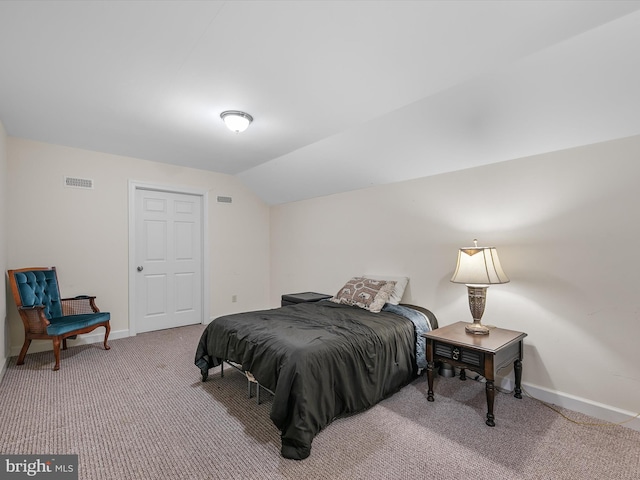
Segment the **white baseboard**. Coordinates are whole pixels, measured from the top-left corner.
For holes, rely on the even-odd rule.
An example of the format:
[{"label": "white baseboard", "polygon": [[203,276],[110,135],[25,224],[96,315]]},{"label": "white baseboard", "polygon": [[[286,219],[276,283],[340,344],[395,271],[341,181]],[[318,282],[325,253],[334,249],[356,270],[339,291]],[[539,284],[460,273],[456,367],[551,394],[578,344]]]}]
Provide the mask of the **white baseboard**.
[{"label": "white baseboard", "polygon": [[[101,343],[104,341],[104,329],[99,329],[87,334],[80,335],[74,340],[67,340],[68,347],[86,344]],[[50,340],[33,340],[30,346],[27,354],[53,350],[52,341]],[[129,329],[116,331],[111,330],[108,340],[114,340],[129,337]],[[15,346],[15,345],[10,348],[9,357],[19,355],[22,345]]]},{"label": "white baseboard", "polygon": [[[588,415],[604,422],[613,423],[626,422],[621,425],[640,432],[640,417],[633,418],[639,413],[627,411],[608,405],[603,404],[562,392],[559,392],[535,385],[522,382],[523,394],[526,394],[541,401],[584,414]],[[506,377],[496,377],[496,386],[508,391],[512,391],[515,386],[513,379]]]}]

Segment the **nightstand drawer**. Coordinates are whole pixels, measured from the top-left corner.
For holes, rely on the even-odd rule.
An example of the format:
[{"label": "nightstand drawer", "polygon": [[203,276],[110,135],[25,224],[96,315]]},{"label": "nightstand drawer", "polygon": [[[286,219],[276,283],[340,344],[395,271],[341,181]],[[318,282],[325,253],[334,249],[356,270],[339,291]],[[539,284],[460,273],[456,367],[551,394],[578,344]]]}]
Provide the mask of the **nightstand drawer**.
[{"label": "nightstand drawer", "polygon": [[474,366],[480,367],[484,365],[484,354],[480,352],[463,348],[455,345],[441,343],[436,341],[434,344],[434,354],[435,356],[452,360]]}]

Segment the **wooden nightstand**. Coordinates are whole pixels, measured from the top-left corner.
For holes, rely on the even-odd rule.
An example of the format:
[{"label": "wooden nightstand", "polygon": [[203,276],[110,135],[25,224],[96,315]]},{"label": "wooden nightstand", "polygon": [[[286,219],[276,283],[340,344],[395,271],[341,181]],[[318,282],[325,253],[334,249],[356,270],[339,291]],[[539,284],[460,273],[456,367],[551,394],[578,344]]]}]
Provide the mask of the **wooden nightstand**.
[{"label": "wooden nightstand", "polygon": [[293,305],[299,303],[316,302],[324,299],[328,299],[332,297],[332,295],[325,294],[313,292],[302,292],[300,293],[286,294],[281,296],[281,306]]},{"label": "wooden nightstand", "polygon": [[523,356],[523,340],[528,334],[520,332],[493,327],[488,335],[473,335],[465,332],[465,322],[460,322],[422,334],[426,338],[427,353],[428,401],[434,401],[433,390],[433,376],[434,362],[439,360],[461,368],[460,380],[466,380],[465,369],[470,369],[486,377],[486,394],[488,410],[486,424],[491,427],[495,426],[493,409],[495,393],[494,386],[495,373],[512,362],[514,366],[515,380],[515,398],[522,398],[521,393],[522,360]]}]

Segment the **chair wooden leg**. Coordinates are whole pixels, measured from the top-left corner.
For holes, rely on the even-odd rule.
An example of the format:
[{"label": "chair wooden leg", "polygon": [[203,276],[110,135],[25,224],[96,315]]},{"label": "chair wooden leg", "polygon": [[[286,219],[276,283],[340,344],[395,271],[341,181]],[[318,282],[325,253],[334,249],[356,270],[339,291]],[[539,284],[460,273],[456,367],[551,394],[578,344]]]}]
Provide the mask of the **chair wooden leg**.
[{"label": "chair wooden leg", "polygon": [[24,343],[17,360],[17,365],[22,365],[24,364],[24,360],[28,349],[31,343],[31,339],[25,337]]},{"label": "chair wooden leg", "polygon": [[53,338],[53,345],[55,360],[55,365],[53,369],[53,371],[55,371],[59,370],[60,366],[60,345],[61,341],[59,336],[57,336]]},{"label": "chair wooden leg", "polygon": [[109,350],[111,348],[107,343],[108,338],[110,331],[110,325],[108,322],[105,326],[106,332],[105,330],[104,344],[103,342],[104,348],[105,350]]},{"label": "chair wooden leg", "polygon": [[62,343],[62,348],[63,350],[67,350],[67,338],[63,338]]}]

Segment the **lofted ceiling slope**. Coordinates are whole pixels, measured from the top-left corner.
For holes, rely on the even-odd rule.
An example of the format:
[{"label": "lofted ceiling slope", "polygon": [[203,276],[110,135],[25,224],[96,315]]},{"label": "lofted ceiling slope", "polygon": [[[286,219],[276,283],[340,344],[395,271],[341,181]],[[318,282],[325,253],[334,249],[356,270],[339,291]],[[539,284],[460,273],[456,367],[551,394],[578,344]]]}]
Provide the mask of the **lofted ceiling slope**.
[{"label": "lofted ceiling slope", "polygon": [[[54,1],[0,1],[0,119],[11,136],[209,170],[237,176],[268,204],[279,204],[640,134],[640,1],[632,1],[226,1]],[[225,128],[218,114],[229,109],[246,111],[256,119],[246,132],[236,135]]]}]

